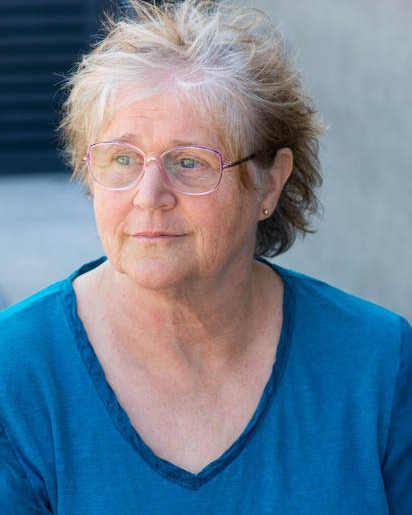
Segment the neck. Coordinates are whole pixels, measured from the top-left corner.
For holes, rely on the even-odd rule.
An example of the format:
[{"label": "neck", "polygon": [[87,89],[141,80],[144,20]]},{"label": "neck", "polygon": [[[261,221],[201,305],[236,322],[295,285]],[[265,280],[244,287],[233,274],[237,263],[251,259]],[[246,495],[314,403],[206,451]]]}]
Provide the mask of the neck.
[{"label": "neck", "polygon": [[[129,354],[141,357],[143,352],[146,360],[158,362],[162,358],[192,365],[201,365],[218,368],[242,354],[259,332],[262,320],[256,313],[260,314],[269,309],[273,310],[275,297],[277,306],[281,310],[282,287],[280,279],[263,264],[250,260],[240,274],[239,269],[225,270],[218,276],[201,280],[179,287],[155,291],[141,288],[127,276],[116,271],[108,261],[101,267],[100,298],[110,299],[110,305],[102,305],[105,318]],[[271,305],[267,307],[267,298]]]}]

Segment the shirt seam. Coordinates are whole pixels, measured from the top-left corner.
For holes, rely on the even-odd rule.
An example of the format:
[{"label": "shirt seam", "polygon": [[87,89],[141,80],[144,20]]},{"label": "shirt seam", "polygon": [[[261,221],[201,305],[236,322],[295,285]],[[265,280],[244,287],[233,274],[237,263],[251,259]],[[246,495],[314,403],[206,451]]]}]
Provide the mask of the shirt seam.
[{"label": "shirt seam", "polygon": [[399,336],[400,334],[399,342],[400,340],[399,351],[397,369],[395,377],[396,377],[392,395],[390,415],[388,424],[387,435],[384,452],[383,451],[382,469],[384,468],[388,457],[387,455],[389,446],[391,439],[391,429],[395,416],[395,409],[397,393],[399,389],[401,379],[401,373],[402,357],[406,339],[404,336],[402,328],[402,322],[400,317],[399,322]]},{"label": "shirt seam", "polygon": [[[21,458],[20,458],[17,446],[10,435],[6,425],[1,419],[0,421],[0,425],[3,431],[5,437],[8,443],[16,461],[23,475],[22,479],[30,486],[34,496],[37,506],[42,513],[43,511],[42,504],[40,500],[39,495],[38,489],[32,482],[25,470],[25,466]],[[47,488],[45,484],[44,486],[47,494]]]}]

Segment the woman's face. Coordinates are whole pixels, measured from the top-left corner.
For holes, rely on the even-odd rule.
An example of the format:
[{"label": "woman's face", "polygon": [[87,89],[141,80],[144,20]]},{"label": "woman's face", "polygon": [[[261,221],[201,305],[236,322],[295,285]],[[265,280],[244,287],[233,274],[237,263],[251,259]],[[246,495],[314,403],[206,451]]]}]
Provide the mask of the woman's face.
[{"label": "woman's face", "polygon": [[[112,191],[105,189],[98,184],[94,184],[94,207],[97,224],[103,246],[110,262],[118,272],[125,274],[137,284],[146,288],[157,289],[172,287],[205,278],[220,278],[231,267],[241,270],[252,259],[257,222],[262,218],[262,203],[256,191],[241,189],[238,166],[225,171],[220,187],[212,193],[202,196],[189,196],[172,191],[164,181],[156,161],[150,161],[139,183],[130,190]],[[222,151],[225,163],[236,158],[223,153],[221,141],[217,133],[195,114],[189,105],[176,101],[173,96],[159,95],[154,97],[137,101],[119,108],[99,136],[98,141],[126,141],[138,147],[148,154],[158,155],[174,147],[184,145],[198,145]]]}]

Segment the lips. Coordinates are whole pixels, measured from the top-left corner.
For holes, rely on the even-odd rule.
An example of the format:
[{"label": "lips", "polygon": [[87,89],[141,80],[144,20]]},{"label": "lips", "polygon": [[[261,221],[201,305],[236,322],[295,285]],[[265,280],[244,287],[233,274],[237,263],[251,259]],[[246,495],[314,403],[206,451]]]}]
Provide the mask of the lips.
[{"label": "lips", "polygon": [[155,238],[172,238],[179,237],[183,236],[183,234],[164,231],[143,231],[132,234],[133,237],[140,238],[154,239]]}]

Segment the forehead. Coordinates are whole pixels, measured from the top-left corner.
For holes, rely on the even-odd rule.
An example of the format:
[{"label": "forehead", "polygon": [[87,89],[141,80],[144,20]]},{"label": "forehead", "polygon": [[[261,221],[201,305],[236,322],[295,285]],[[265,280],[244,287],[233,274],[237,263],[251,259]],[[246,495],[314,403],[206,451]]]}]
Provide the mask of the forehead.
[{"label": "forehead", "polygon": [[99,136],[99,141],[118,140],[127,140],[140,146],[161,147],[185,144],[195,144],[219,149],[221,145],[221,139],[218,131],[210,120],[206,121],[190,103],[172,94],[160,94],[146,98],[134,99],[130,94],[124,93],[117,98],[111,115],[100,131]]}]

